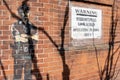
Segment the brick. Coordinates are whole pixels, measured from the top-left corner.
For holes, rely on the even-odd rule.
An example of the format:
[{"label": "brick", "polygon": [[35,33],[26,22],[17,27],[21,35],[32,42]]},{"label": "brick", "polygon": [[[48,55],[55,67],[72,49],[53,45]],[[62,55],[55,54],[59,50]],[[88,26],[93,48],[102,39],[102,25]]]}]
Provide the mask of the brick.
[{"label": "brick", "polygon": [[54,7],[53,6],[52,4],[43,4],[43,7],[46,8],[50,9]]},{"label": "brick", "polygon": [[9,16],[0,16],[1,19],[4,20],[9,20]]},{"label": "brick", "polygon": [[50,0],[50,3],[54,4],[58,4],[60,2],[57,0],[51,0],[53,1]]},{"label": "brick", "polygon": [[8,40],[9,38],[9,36],[0,36],[0,40]]},{"label": "brick", "polygon": [[29,10],[34,12],[38,10],[38,8],[34,6]]},{"label": "brick", "polygon": [[30,0],[30,2],[37,2],[37,0]]},{"label": "brick", "polygon": [[0,48],[4,50],[5,49],[9,49],[9,46],[5,45],[1,45],[3,46],[0,46]]},{"label": "brick", "polygon": [[43,3],[32,3],[32,6],[39,7],[43,7]]},{"label": "brick", "polygon": [[0,5],[0,10],[6,10],[7,9],[6,6],[2,5]]},{"label": "brick", "polygon": [[38,8],[38,11],[44,12],[48,12],[50,10],[47,8]]},{"label": "brick", "polygon": [[45,3],[49,3],[51,1],[49,0],[39,0],[39,2]]},{"label": "brick", "polygon": [[35,50],[35,53],[43,53],[43,49],[37,49],[39,50]]},{"label": "brick", "polygon": [[7,26],[2,26],[1,25],[0,30],[9,30],[9,27]]},{"label": "brick", "polygon": [[29,15],[39,16],[43,16],[45,14],[42,12],[36,12],[34,13],[34,12]]},{"label": "brick", "polygon": [[0,6],[2,3],[2,1],[0,1]]},{"label": "brick", "polygon": [[0,31],[0,35],[2,35],[2,31]]},{"label": "brick", "polygon": [[3,25],[7,26],[5,25],[9,26],[7,25],[12,25],[14,22],[10,20],[4,20],[3,23]]},{"label": "brick", "polygon": [[38,54],[38,58],[47,58],[48,56],[48,54]]},{"label": "brick", "polygon": [[5,71],[6,73],[6,75],[10,75],[14,73],[13,72],[12,70]]}]

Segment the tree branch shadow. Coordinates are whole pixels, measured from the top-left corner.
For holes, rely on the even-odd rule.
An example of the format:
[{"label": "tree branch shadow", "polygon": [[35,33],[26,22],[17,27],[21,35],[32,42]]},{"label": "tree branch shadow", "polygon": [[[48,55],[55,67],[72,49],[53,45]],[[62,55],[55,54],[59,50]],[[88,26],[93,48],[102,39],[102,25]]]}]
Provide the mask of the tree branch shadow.
[{"label": "tree branch shadow", "polygon": [[67,5],[68,6],[66,6],[64,18],[63,28],[61,30],[61,43],[59,52],[61,56],[63,64],[63,71],[62,76],[63,74],[63,80],[69,80],[70,70],[67,64],[66,64],[65,51],[64,42],[65,44],[65,33],[66,25],[69,17],[68,13],[69,15],[69,1]]},{"label": "tree branch shadow", "polygon": [[4,70],[5,70],[3,65],[1,61],[1,58],[0,60],[0,64],[2,71],[3,75],[5,80],[7,80],[7,78],[6,74]]},{"label": "tree branch shadow", "polygon": [[[65,38],[65,30],[68,19],[69,9],[69,2],[66,7],[64,18],[64,21],[63,26],[61,30],[61,42],[60,47],[51,37],[44,29],[45,28],[39,28],[39,30],[43,32],[48,38],[51,42],[56,48],[60,54],[62,60],[63,66],[63,70],[62,75],[63,79],[61,80],[69,80],[70,70],[68,66],[68,64],[67,66],[65,59],[66,61],[65,56],[65,50],[64,46]],[[49,80],[49,74],[47,74],[47,80]]]},{"label": "tree branch shadow", "polygon": [[[111,26],[109,40],[109,45],[108,43],[109,46],[106,60],[105,61],[103,69],[101,68],[99,63],[98,56],[98,52],[96,47],[94,43],[94,39],[93,42],[93,43],[95,50],[96,54],[97,66],[98,64],[99,78],[101,80],[115,80],[117,77],[120,71],[119,69],[117,73],[116,72],[116,67],[120,56],[120,52],[118,53],[119,48],[120,50],[120,45],[116,48],[115,49],[115,44],[118,43],[119,43],[119,41],[115,41],[116,36],[116,32],[118,21],[118,9],[115,10],[116,6],[116,4],[115,0],[114,1],[112,6],[112,10],[111,13],[112,11],[111,22]],[[118,55],[116,59],[115,57],[116,53]],[[115,63],[112,62],[115,60]],[[116,10],[116,15],[115,13]]]},{"label": "tree branch shadow", "polygon": [[[5,5],[7,9],[13,18],[18,19],[16,20],[21,20],[21,18],[19,17],[13,12],[12,11],[9,7],[6,1],[7,0],[3,0],[3,2]],[[29,0],[27,0],[27,1],[28,1]]]}]

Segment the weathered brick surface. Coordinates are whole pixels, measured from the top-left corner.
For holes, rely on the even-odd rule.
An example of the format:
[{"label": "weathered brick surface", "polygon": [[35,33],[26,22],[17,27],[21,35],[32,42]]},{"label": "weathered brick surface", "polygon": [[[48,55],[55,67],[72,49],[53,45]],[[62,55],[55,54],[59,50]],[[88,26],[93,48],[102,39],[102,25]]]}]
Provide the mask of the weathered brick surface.
[{"label": "weathered brick surface", "polygon": [[[100,74],[99,70],[101,70],[104,68],[108,53],[108,48],[110,47],[105,47],[105,45],[109,43],[110,34],[112,22],[111,20],[112,14],[112,8],[113,0],[82,0],[84,1],[78,0],[71,0],[69,4],[68,5],[68,0],[29,0],[28,3],[30,7],[30,13],[29,20],[37,27],[41,29],[38,31],[39,35],[39,40],[35,46],[35,58],[33,61],[32,68],[33,66],[32,74],[33,80],[100,80]],[[77,48],[71,45],[72,42],[70,29],[70,11],[69,6],[70,5],[82,7],[91,8],[101,9],[102,11],[102,38],[99,43],[105,44],[102,49],[98,50],[95,50],[95,46],[85,48],[82,50],[83,47],[79,46]],[[12,49],[10,45],[10,44],[14,43],[11,37],[11,26],[17,19],[12,17],[10,10],[14,14],[18,15],[17,10],[23,0],[5,0],[7,3],[8,8],[9,6],[9,11],[7,8],[3,1],[4,0],[1,0],[0,3],[0,62],[0,80],[4,80],[6,78],[9,80],[13,80],[14,63],[14,59],[12,56]],[[116,71],[116,75],[120,68],[120,60],[118,56],[119,56],[119,42],[120,38],[119,37],[120,31],[119,27],[120,23],[119,16],[120,12],[119,7],[119,0],[115,0],[118,1],[116,5],[118,5],[118,15],[116,15],[117,21],[117,25],[115,35],[115,41],[117,41],[114,46],[114,57],[109,58],[111,59],[113,58],[113,61],[112,66],[116,65],[115,69]],[[116,79],[120,80],[120,73],[119,73]]]}]

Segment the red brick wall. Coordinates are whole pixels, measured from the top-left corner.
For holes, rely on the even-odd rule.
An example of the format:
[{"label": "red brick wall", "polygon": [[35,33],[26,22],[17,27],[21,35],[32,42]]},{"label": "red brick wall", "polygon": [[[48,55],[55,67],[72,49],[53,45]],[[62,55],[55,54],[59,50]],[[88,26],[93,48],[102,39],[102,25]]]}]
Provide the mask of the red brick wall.
[{"label": "red brick wall", "polygon": [[[99,72],[99,70],[103,71],[104,75],[103,77],[105,77],[105,72],[107,71],[107,67],[103,67],[108,64],[104,62],[108,60],[107,56],[109,52],[109,49],[110,45],[108,45],[110,36],[111,28],[111,22],[114,22],[111,20],[112,14],[112,8],[113,0],[85,0],[81,1],[77,0],[72,0],[70,1],[70,5],[73,5],[81,7],[101,9],[102,11],[102,35],[101,44],[99,45],[92,46],[90,45],[84,48],[83,50],[81,46],[75,47],[76,46],[71,46],[72,38],[71,40],[70,25],[70,14],[69,4],[68,0],[29,0],[28,3],[30,7],[30,16],[29,20],[37,27],[42,29],[38,31],[39,33],[39,40],[36,45],[35,50],[36,60],[33,62],[33,80],[100,80],[100,76],[102,76],[101,72]],[[4,80],[5,77],[9,80],[13,80],[14,63],[14,59],[12,56],[12,49],[9,45],[13,43],[13,41],[11,37],[11,29],[10,31],[11,26],[17,19],[12,17],[12,16],[10,12],[6,7],[8,6],[11,11],[15,14],[18,15],[17,10],[23,0],[5,0],[7,3],[7,6],[6,6],[3,0],[1,0],[0,3],[0,62],[1,60],[0,69],[0,80]],[[118,10],[118,14],[117,17],[118,19],[115,34],[115,41],[117,41],[112,47],[112,49],[114,45],[113,55],[114,54],[109,60],[110,60],[114,61],[108,65],[113,66],[112,69],[113,72],[115,68],[115,75],[116,75],[120,68],[120,60],[118,56],[119,56],[119,32],[120,34],[119,27],[119,12],[120,14],[119,7],[119,0],[116,4],[119,8],[115,9],[115,13]],[[120,80],[120,73],[118,73],[117,80]],[[96,46],[101,46],[102,48],[97,47],[96,51]],[[109,67],[108,71],[111,68]],[[36,67],[34,67],[35,64]],[[113,78],[115,77],[114,75]]]}]

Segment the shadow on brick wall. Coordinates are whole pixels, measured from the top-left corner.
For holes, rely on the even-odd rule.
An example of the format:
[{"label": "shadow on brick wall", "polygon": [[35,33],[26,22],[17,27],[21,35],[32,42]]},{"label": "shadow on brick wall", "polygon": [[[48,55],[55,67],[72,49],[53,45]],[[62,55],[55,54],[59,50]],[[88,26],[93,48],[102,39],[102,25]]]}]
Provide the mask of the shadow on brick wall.
[{"label": "shadow on brick wall", "polygon": [[[69,2],[67,6],[66,5],[66,9],[65,13],[63,26],[61,30],[61,42],[60,46],[56,43],[55,42],[51,37],[44,29],[44,28],[41,27],[41,28],[34,27],[36,28],[40,31],[44,33],[48,38],[51,42],[57,49],[60,54],[63,64],[63,70],[62,75],[63,79],[61,80],[69,80],[70,70],[68,66],[68,64],[67,66],[65,59],[66,61],[65,56],[64,42],[65,36],[65,30],[68,19],[69,7]],[[34,50],[33,53],[34,53],[32,57],[34,57],[32,60],[33,64],[34,63],[33,67],[34,67],[33,73],[36,72],[38,73],[33,75],[37,76],[36,77],[36,79],[37,80],[38,80],[40,79],[41,80],[42,80],[42,77],[39,70],[37,66],[37,59],[35,55]],[[21,20],[21,18],[16,15],[16,14],[12,12],[7,3],[5,0],[3,0],[4,3],[8,10],[14,19],[15,18],[17,20]],[[47,80],[51,79],[49,77],[49,73],[47,76]],[[23,2],[27,3],[29,0],[24,0]],[[35,48],[33,47],[32,47],[33,49]],[[38,79],[37,79],[38,77],[40,78]]]},{"label": "shadow on brick wall", "polygon": [[[64,20],[63,25],[61,31],[61,42],[60,47],[51,37],[44,29],[45,28],[39,28],[39,30],[43,32],[48,38],[54,46],[55,46],[61,57],[63,65],[62,79],[63,80],[69,80],[70,70],[67,64],[66,65],[65,52],[64,44],[65,40],[65,30],[66,26],[69,16],[69,3],[68,3],[65,10]],[[47,76],[47,80],[50,80],[49,75],[48,73]]]},{"label": "shadow on brick wall", "polygon": [[1,58],[0,60],[0,64],[2,71],[4,79],[7,80],[7,78],[4,67],[1,61]]},{"label": "shadow on brick wall", "polygon": [[[109,40],[108,44],[109,46],[108,50],[107,57],[104,63],[104,67],[102,69],[99,62],[98,53],[97,49],[94,43],[94,39],[93,38],[93,43],[95,50],[96,54],[97,66],[98,64],[99,78],[101,80],[116,80],[116,77],[117,79],[119,72],[120,74],[120,70],[119,68],[116,72],[117,66],[117,65],[120,55],[119,48],[120,50],[120,46],[119,44],[117,48],[115,48],[115,45],[120,43],[120,41],[115,41],[116,35],[117,34],[118,34],[116,30],[117,30],[118,24],[117,26],[118,22],[118,8],[116,4],[116,0],[114,0],[112,7],[111,5],[112,11],[111,9],[112,14],[111,19],[111,25],[110,29]],[[114,56],[118,55],[117,56],[117,57]]]},{"label": "shadow on brick wall", "polygon": [[69,2],[68,5],[66,7],[64,19],[63,28],[61,30],[61,43],[59,51],[60,54],[63,62],[63,71],[62,76],[63,74],[63,80],[69,80],[70,72],[70,70],[67,64],[66,65],[65,52],[64,44],[65,40],[65,30],[66,26],[69,16]]}]

